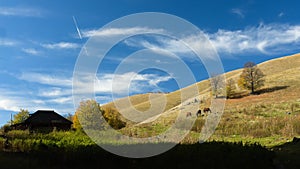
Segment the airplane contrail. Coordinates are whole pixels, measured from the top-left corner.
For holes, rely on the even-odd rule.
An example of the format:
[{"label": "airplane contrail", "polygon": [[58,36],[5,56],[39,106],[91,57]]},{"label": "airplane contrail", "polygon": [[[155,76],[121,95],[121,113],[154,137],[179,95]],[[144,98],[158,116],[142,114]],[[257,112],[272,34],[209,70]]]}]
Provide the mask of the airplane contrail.
[{"label": "airplane contrail", "polygon": [[73,16],[73,20],[78,34],[79,38],[82,39],[82,36],[78,26],[77,22],[75,18],[75,16]]},{"label": "airplane contrail", "polygon": [[[78,26],[75,16],[71,16],[73,17],[73,19],[78,35],[81,40],[82,40],[82,37],[81,32]],[[86,54],[88,55],[88,54],[87,50],[85,46],[83,46],[84,49]]]}]

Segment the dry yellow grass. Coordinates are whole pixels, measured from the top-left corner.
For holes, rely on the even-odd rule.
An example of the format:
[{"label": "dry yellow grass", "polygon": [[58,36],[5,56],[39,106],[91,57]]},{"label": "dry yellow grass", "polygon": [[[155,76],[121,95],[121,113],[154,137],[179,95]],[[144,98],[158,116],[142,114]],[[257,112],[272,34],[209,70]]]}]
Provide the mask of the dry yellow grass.
[{"label": "dry yellow grass", "polygon": [[[220,122],[216,130],[210,139],[221,140],[249,141],[254,140],[268,146],[281,143],[296,136],[300,136],[300,126],[299,124],[300,116],[300,54],[293,55],[267,61],[257,65],[265,73],[265,86],[261,89],[260,95],[249,95],[249,91],[244,90],[237,88],[236,93],[243,93],[243,97],[239,98],[226,100],[226,106]],[[211,88],[209,80],[205,80],[179,90],[165,94],[157,94],[149,93],[136,95],[129,97],[134,108],[146,114],[151,110],[153,115],[129,125],[120,131],[127,135],[133,135],[137,137],[146,137],[156,135],[163,132],[168,129],[181,114],[190,111],[195,117],[195,111],[190,104],[195,98],[203,102],[196,103],[201,108],[210,106],[211,96]],[[202,128],[205,122],[206,116],[197,119],[191,132],[182,142],[197,142]],[[227,80],[231,78],[237,81],[243,69],[239,69],[224,74]],[[152,109],[149,97],[151,97],[154,103],[159,103],[166,99],[166,104],[162,112],[157,109]],[[130,105],[124,102],[124,98],[114,101],[124,105],[124,109],[119,111],[129,114],[131,113]],[[114,106],[114,102],[103,106]],[[180,97],[182,93],[186,93],[184,97]],[[193,91],[197,87],[198,93]],[[292,112],[291,116],[285,113]],[[139,115],[144,116],[144,114]]]},{"label": "dry yellow grass", "polygon": [[[255,112],[256,107],[262,105],[268,107],[264,109],[256,109],[260,111],[262,110],[266,112],[280,112],[289,111],[289,105],[296,103],[300,101],[300,54],[297,54],[267,61],[257,65],[264,73],[266,75],[265,80],[265,85],[262,89],[264,92],[259,95],[250,95],[235,99],[230,99],[226,101],[225,112],[223,116],[226,118],[232,118],[230,112]],[[211,89],[210,82],[208,79],[187,87],[167,94],[150,94],[150,93],[131,96],[130,100],[135,109],[143,112],[147,112],[151,106],[149,99],[150,96],[152,96],[153,101],[158,103],[163,101],[164,98],[167,102],[163,111],[154,113],[156,115],[160,114],[162,118],[159,118],[152,124],[167,123],[173,122],[179,112],[180,109],[186,106],[180,103],[190,99],[197,98],[204,102],[198,106],[201,108],[206,107],[210,105]],[[233,78],[236,82],[242,70],[243,69],[238,69],[225,74],[226,79]],[[128,107],[131,107],[122,99],[114,101],[124,105],[124,110],[118,110],[121,111],[125,111],[126,113],[130,113]],[[249,119],[248,115],[244,113],[243,115],[235,115],[241,118]],[[195,87],[198,87],[199,93],[192,92]],[[113,102],[103,106],[110,106],[115,107]],[[241,90],[237,89],[237,92],[248,92]],[[182,93],[186,93],[184,97],[180,97]],[[152,111],[156,111],[154,108]],[[154,97],[153,95],[158,95]]]}]

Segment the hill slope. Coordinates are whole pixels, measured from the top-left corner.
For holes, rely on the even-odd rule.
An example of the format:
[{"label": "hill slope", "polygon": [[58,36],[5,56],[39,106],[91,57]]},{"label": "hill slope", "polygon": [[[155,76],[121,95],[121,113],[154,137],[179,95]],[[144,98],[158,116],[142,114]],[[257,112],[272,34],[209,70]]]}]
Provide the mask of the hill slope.
[{"label": "hill slope", "polygon": [[[281,101],[287,101],[300,99],[300,93],[299,95],[300,87],[300,54],[295,54],[297,55],[288,56],[264,62],[257,66],[263,71],[266,76],[265,79],[265,86],[260,90],[263,94],[244,97],[237,99],[229,99],[226,103],[227,107],[233,107],[239,105],[243,105],[247,106],[249,104],[249,100],[251,100],[251,104],[264,102],[265,103],[271,103]],[[107,104],[103,107],[115,107],[115,103],[116,104],[120,105],[123,109],[127,109],[132,105],[128,104],[128,99],[135,108],[140,111],[147,111],[151,106],[149,99],[149,97],[153,97],[157,99],[163,99],[162,96],[166,97],[167,102],[166,106],[165,111],[169,110],[181,104],[181,91],[182,92],[190,90],[197,85],[200,95],[197,97],[205,100],[208,105],[209,101],[211,87],[209,80],[205,80],[192,85],[187,87],[183,89],[179,90],[166,94],[155,93],[151,93],[141,94],[128,97],[130,98],[123,98]],[[227,80],[231,78],[237,81],[242,70],[243,69],[238,69],[225,74]],[[184,101],[197,96],[193,93],[190,93],[189,95],[182,99]],[[238,90],[239,92],[243,90]]]},{"label": "hill slope", "polygon": [[[230,136],[235,135],[248,136],[257,138],[279,136],[291,137],[300,134],[300,54],[293,55],[271,60],[258,64],[258,67],[265,73],[265,86],[259,90],[260,95],[249,95],[247,91],[237,89],[236,92],[243,94],[241,98],[231,99],[227,99],[225,110],[221,121],[215,133],[215,136]],[[114,102],[123,106],[120,111],[128,117],[136,119],[134,126],[129,126],[126,130],[129,128],[145,126],[151,130],[157,130],[152,127],[159,126],[159,131],[162,131],[174,122],[180,110],[191,111],[193,116],[196,110],[188,104],[193,102],[198,108],[209,107],[211,99],[211,88],[209,80],[205,80],[180,90],[165,94],[150,93],[137,95],[129,97],[129,102],[124,98],[108,104],[103,107],[115,107]],[[225,74],[227,80],[231,78],[237,81],[242,69],[238,69]],[[203,125],[206,117],[202,117],[196,120],[196,126],[193,131],[199,133],[202,125]],[[160,103],[166,101],[163,111],[160,111],[161,107],[151,107],[150,99],[154,103]],[[134,108],[145,113],[147,116],[140,118],[134,116],[142,116],[138,113],[132,113],[134,110],[129,103],[131,102]],[[198,86],[199,95],[191,91]],[[182,92],[187,94],[181,99]],[[288,111],[291,116],[286,116]],[[195,98],[199,101],[194,103]],[[135,114],[132,116],[129,114]]]}]

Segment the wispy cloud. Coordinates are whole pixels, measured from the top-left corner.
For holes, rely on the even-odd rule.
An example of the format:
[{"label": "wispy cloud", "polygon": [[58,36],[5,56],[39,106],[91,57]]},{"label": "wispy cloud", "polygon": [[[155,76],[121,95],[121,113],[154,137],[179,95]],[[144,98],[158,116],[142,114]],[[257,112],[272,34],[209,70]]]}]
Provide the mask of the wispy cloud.
[{"label": "wispy cloud", "polygon": [[163,37],[158,37],[154,40],[158,43],[150,42],[149,40],[143,39],[134,38],[128,39],[124,41],[128,46],[137,47],[142,47],[153,50],[154,51],[160,52],[161,51],[168,51],[174,53],[184,53],[191,52],[191,50],[180,42],[179,40],[165,38]]},{"label": "wispy cloud", "polygon": [[32,72],[24,72],[18,77],[20,80],[24,80],[29,82],[33,82],[41,84],[49,85],[54,86],[72,86],[72,79],[68,77],[56,76],[57,75],[44,74]]},{"label": "wispy cloud", "polygon": [[105,37],[113,36],[124,35],[136,34],[141,33],[162,33],[165,31],[162,29],[153,29],[145,27],[131,27],[129,28],[111,28],[96,30],[97,29],[89,30],[83,30],[82,33],[82,37],[102,36]]},{"label": "wispy cloud", "polygon": [[237,8],[233,8],[235,9],[231,9],[231,13],[235,14],[241,18],[245,18],[245,14],[244,10]]},{"label": "wispy cloud", "polygon": [[120,94],[128,92],[128,91],[133,92],[141,92],[148,89],[152,87],[156,87],[159,83],[163,82],[168,81],[173,78],[170,76],[161,76],[154,74],[140,74],[133,72],[126,72],[128,73],[118,74],[109,74],[99,75],[97,81],[96,80],[95,90],[100,93],[102,92],[106,92]]},{"label": "wispy cloud", "polygon": [[237,30],[233,31],[227,30],[218,30],[218,32],[208,35],[212,43],[216,48],[219,52],[223,52],[233,54],[238,54],[246,52],[259,52],[267,54],[271,54],[274,52],[281,52],[278,50],[290,51],[295,50],[300,42],[300,25],[271,24],[261,24],[257,27],[249,27],[243,30]]},{"label": "wispy cloud", "polygon": [[70,97],[60,97],[53,99],[48,100],[48,102],[51,102],[60,104],[64,104],[68,103],[71,104],[73,100],[72,96],[68,96]]},{"label": "wispy cloud", "polygon": [[165,56],[173,57],[178,55],[179,56],[183,58],[193,59],[195,55],[194,51],[195,52],[201,53],[203,59],[216,59],[214,58],[213,58],[211,53],[210,53],[213,49],[212,45],[211,45],[206,37],[201,34],[196,34],[194,35],[182,36],[181,39],[175,39],[167,38],[162,36],[158,36],[151,40],[148,39],[150,38],[137,38],[135,37],[124,41],[128,46],[139,47],[150,49],[154,52],[161,54]]},{"label": "wispy cloud", "polygon": [[[219,53],[224,54],[240,54],[255,53],[272,54],[282,52],[297,50],[299,49],[300,41],[300,25],[276,24],[265,24],[261,23],[260,25],[255,27],[253,26],[246,27],[245,29],[235,30],[227,30],[221,29],[214,33],[206,33],[206,34],[210,41],[212,46],[216,48]],[[169,39],[171,38],[160,37],[156,38],[155,41],[144,38],[132,38],[125,41],[128,46],[141,47],[147,48],[156,51],[167,51],[178,54],[182,54],[183,57],[188,57],[192,50],[181,43],[184,42],[189,46],[197,50],[205,49],[205,47],[209,47],[210,44],[207,44],[196,36],[186,36],[179,40]]]},{"label": "wispy cloud", "polygon": [[284,12],[280,12],[278,15],[279,18],[283,17],[285,15]]},{"label": "wispy cloud", "polygon": [[5,16],[13,16],[30,17],[41,17],[43,14],[42,10],[35,8],[18,7],[0,7],[0,15]]},{"label": "wispy cloud", "polygon": [[95,97],[96,101],[100,103],[101,104],[105,104],[110,102],[113,101],[112,96],[104,95],[106,96],[97,96]]},{"label": "wispy cloud", "polygon": [[[85,75],[78,79],[75,83],[75,91],[74,92],[79,94],[89,92],[94,92],[98,94],[121,94],[128,93],[144,92],[154,87],[156,87],[159,83],[168,81],[173,77],[169,76],[163,76],[155,74],[141,74],[133,72],[123,72],[125,73],[114,74],[108,73],[104,74],[100,74],[95,77],[95,75]],[[90,91],[93,87],[94,91]]]},{"label": "wispy cloud", "polygon": [[[30,111],[30,112],[34,112],[39,109],[55,109],[57,112],[62,113],[71,113],[75,111],[73,109],[72,96],[71,94],[66,96],[58,96],[51,98],[42,98],[36,95],[28,94],[29,93],[33,92],[32,89],[24,89],[21,91],[12,91],[11,89],[7,88],[0,88],[1,95],[0,96],[0,110],[10,111],[17,112],[21,109],[26,109]],[[27,90],[29,91],[24,91]]]},{"label": "wispy cloud", "polygon": [[[1,95],[0,98],[0,110],[12,111],[16,112],[23,108],[32,110],[33,108],[39,105],[41,105],[40,106],[45,104],[45,101],[39,99],[33,98],[28,98],[28,95],[24,94],[27,92],[21,91],[11,91],[11,89],[7,88],[0,88]],[[23,99],[26,97],[28,99]]]},{"label": "wispy cloud", "polygon": [[67,96],[72,94],[72,92],[71,88],[65,87],[66,88],[58,87],[52,87],[48,88],[43,88],[39,89],[38,94],[38,96],[50,98],[56,97]]},{"label": "wispy cloud", "polygon": [[81,45],[76,43],[66,42],[58,42],[60,43],[55,43],[41,44],[42,47],[49,49],[76,49],[81,47]]},{"label": "wispy cloud", "polygon": [[3,110],[12,111],[16,111],[20,110],[20,107],[16,106],[18,105],[14,99],[2,98],[0,98],[0,109]]},{"label": "wispy cloud", "polygon": [[15,97],[5,96],[5,98],[1,96],[0,97],[0,110],[10,111],[17,112],[21,110],[19,109],[26,109],[30,111],[30,112],[34,112],[40,109],[53,109],[60,113],[73,113],[74,111],[72,103],[72,97],[65,97],[45,100],[34,99],[26,97],[27,98],[21,96]]},{"label": "wispy cloud", "polygon": [[33,55],[40,55],[41,53],[42,52],[32,48],[23,48],[22,51],[28,54]]},{"label": "wispy cloud", "polygon": [[15,46],[19,44],[19,42],[15,40],[7,39],[0,39],[0,46]]}]

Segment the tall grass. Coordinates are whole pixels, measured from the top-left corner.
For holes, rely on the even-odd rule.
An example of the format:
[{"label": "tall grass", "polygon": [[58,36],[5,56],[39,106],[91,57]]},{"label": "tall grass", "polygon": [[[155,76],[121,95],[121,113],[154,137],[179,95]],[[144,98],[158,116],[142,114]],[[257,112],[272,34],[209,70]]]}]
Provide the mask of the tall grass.
[{"label": "tall grass", "polygon": [[[243,138],[268,138],[275,137],[290,138],[300,136],[300,102],[280,102],[275,104],[263,103],[256,104],[246,107],[244,106],[232,108],[226,108],[221,120],[216,129],[214,135],[220,138],[236,136],[239,136]],[[140,125],[123,129],[125,135],[137,137],[148,137],[160,134],[170,127],[173,123],[176,116],[170,115],[157,120],[158,122]],[[190,132],[200,133],[205,123],[206,116],[197,118]],[[181,142],[186,143],[194,143],[198,141],[199,133],[196,137],[194,134],[190,134]],[[178,123],[178,129],[183,128],[184,124]]]},{"label": "tall grass", "polygon": [[[70,131],[68,132],[63,131],[57,132],[52,132],[48,134],[36,133],[31,133],[28,131],[15,130],[11,131],[6,134],[8,138],[9,144],[9,151],[18,152],[29,152],[37,150],[57,149],[61,149],[70,151],[76,149],[77,149],[81,146],[86,146],[95,144],[88,136],[81,132]],[[5,139],[0,139],[0,144],[2,150],[4,146]]]}]

